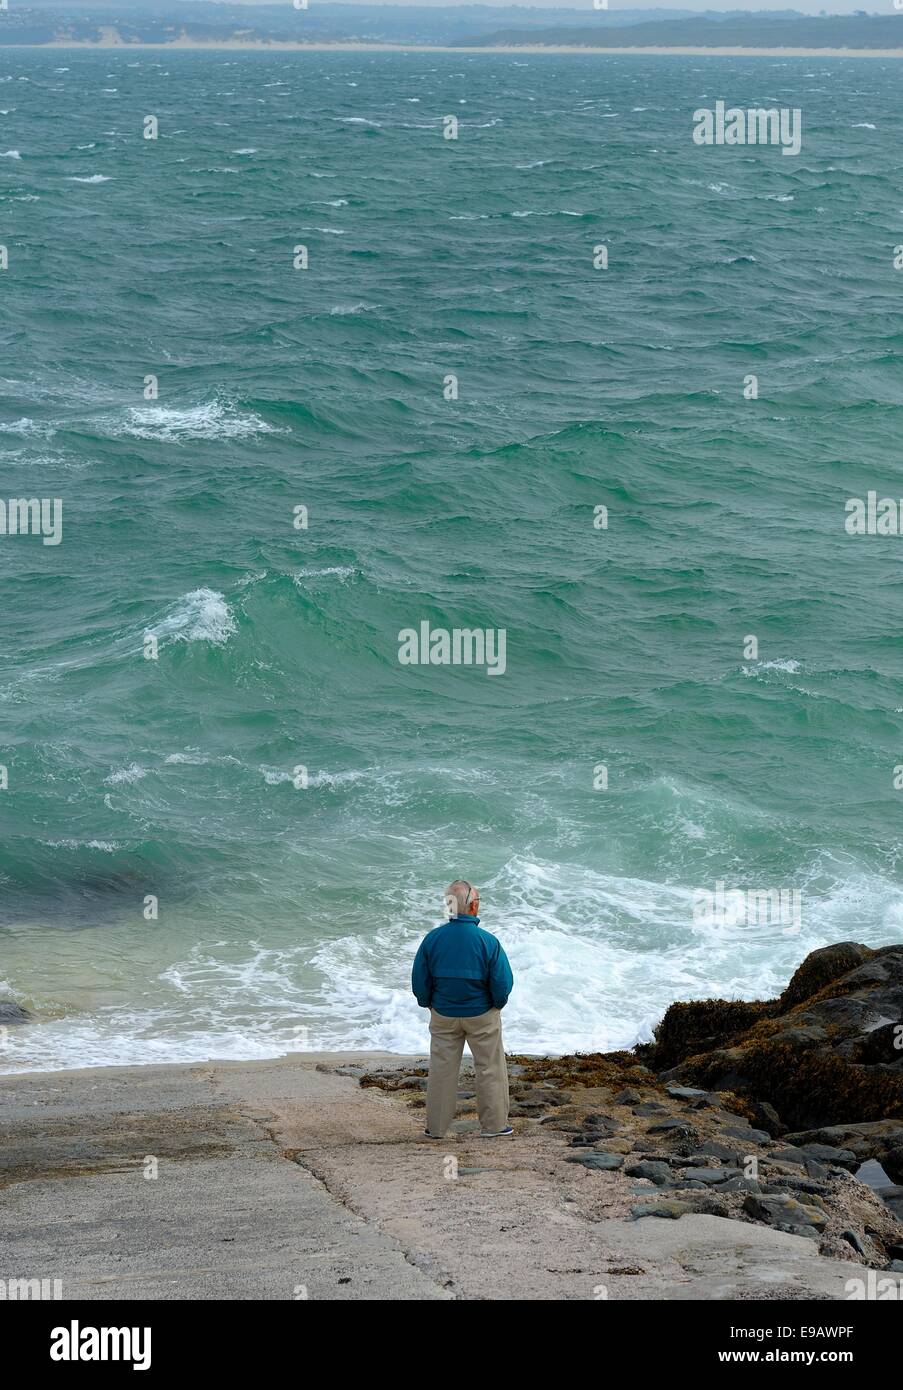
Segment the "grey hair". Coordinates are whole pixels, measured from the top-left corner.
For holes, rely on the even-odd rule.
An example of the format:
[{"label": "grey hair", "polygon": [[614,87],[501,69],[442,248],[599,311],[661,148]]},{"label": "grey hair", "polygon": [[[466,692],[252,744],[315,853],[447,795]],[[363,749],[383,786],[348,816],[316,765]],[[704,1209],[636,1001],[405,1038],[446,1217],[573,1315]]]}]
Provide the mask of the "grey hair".
[{"label": "grey hair", "polygon": [[472,884],[465,880],[459,879],[450,884],[445,893],[445,900],[450,916],[457,914],[466,914],[472,898],[476,890]]}]

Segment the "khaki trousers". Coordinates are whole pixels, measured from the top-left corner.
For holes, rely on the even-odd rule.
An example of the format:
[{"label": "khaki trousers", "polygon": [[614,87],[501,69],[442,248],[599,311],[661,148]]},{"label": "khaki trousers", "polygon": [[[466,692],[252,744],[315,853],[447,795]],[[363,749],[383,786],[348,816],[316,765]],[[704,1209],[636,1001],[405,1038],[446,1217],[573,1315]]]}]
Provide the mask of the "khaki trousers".
[{"label": "khaki trousers", "polygon": [[498,1132],[507,1126],[509,1099],[507,1067],[502,1036],[500,1011],[494,1008],[475,1017],[448,1017],[431,1010],[430,1025],[431,1043],[426,1112],[428,1132],[435,1137],[443,1137],[455,1115],[459,1073],[465,1040],[474,1058],[478,1114],[482,1131]]}]

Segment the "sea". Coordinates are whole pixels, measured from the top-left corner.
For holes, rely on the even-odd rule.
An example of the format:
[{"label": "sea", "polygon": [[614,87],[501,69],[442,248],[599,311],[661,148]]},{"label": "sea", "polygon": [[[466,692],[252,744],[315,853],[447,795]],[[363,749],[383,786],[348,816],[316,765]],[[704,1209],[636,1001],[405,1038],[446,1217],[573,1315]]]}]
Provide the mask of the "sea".
[{"label": "sea", "polygon": [[[903,502],[903,65],[889,59],[499,53],[174,51],[3,48],[0,63],[1,500],[38,499],[60,526],[0,537],[0,995],[32,1010],[33,1022],[4,1034],[0,1071],[272,1057],[299,1050],[425,1050],[427,1018],[410,993],[410,964],[421,936],[445,917],[445,885],[461,875],[482,889],[482,924],[502,940],[516,977],[504,1024],[508,1050],[540,1053],[621,1048],[647,1037],[673,1000],[774,996],[809,951],[836,941],[903,942],[903,539],[849,529],[850,507],[874,494]],[[716,105],[799,110],[802,147],[696,144],[693,113]],[[715,893],[798,893],[797,921],[718,918],[699,910]],[[504,642],[504,662],[461,660],[446,659],[460,632]],[[399,659],[408,630],[429,635],[418,662]]]}]

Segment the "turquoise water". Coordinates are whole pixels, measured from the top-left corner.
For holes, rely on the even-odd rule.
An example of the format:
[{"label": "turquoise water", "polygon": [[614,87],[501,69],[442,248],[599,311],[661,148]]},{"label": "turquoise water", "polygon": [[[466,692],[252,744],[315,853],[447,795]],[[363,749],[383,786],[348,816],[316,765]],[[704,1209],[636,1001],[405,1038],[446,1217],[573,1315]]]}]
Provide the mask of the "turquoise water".
[{"label": "turquoise water", "polygon": [[[273,1055],[298,1046],[423,1049],[426,1023],[408,990],[410,958],[455,874],[481,884],[485,925],[501,935],[518,978],[506,1018],[508,1046],[537,1050],[624,1045],[645,1034],[672,999],[775,992],[807,951],[834,939],[903,940],[900,831],[902,539],[845,533],[847,498],[902,493],[903,275],[892,264],[903,230],[901,66],[888,60],[6,51],[0,93],[0,220],[11,263],[2,277],[3,497],[63,498],[63,543],[0,536],[0,718],[10,787],[1,793],[0,979],[39,1019],[10,1037],[3,1069]],[[803,149],[696,147],[691,113],[718,100],[801,108]],[[397,633],[424,620],[436,627],[505,629],[507,670],[400,665]],[[699,924],[693,894],[717,883],[801,891],[802,930]],[[445,115],[459,116],[459,140],[442,139]],[[142,139],[145,115],[158,116],[159,140]],[[308,270],[292,269],[295,245],[309,247]],[[742,397],[747,374],[759,376],[759,399]],[[609,269],[593,269],[598,244],[609,246]]]}]

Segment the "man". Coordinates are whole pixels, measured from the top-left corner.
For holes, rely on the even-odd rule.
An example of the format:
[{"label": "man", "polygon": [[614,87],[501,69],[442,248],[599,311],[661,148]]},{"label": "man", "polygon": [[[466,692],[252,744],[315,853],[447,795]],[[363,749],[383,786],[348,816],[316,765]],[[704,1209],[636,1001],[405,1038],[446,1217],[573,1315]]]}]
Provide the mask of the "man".
[{"label": "man", "polygon": [[460,1064],[465,1040],[473,1054],[481,1137],[502,1137],[514,1133],[508,1122],[509,1095],[507,1069],[501,1030],[501,1009],[505,1006],[514,982],[510,966],[499,940],[479,926],[480,892],[465,880],[455,880],[445,892],[450,921],[432,930],[421,943],[412,966],[412,989],[421,1007],[430,1009],[431,1050],[427,1094],[427,1137],[441,1140],[455,1115]]}]

